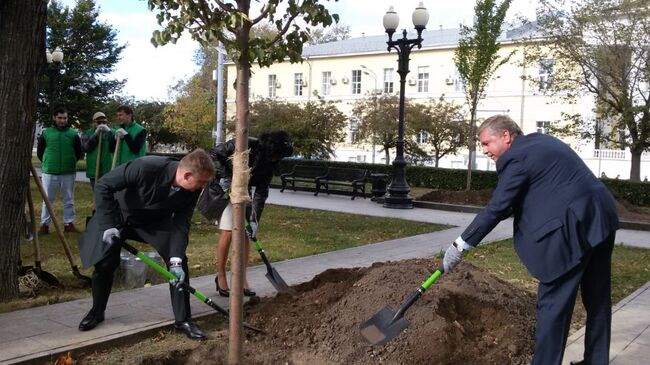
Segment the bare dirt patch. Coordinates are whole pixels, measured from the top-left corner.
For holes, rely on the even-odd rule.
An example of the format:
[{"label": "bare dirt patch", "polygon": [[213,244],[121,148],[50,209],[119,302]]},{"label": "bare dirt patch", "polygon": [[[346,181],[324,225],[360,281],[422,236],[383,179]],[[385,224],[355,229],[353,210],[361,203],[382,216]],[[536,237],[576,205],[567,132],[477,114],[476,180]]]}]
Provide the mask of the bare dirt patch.
[{"label": "bare dirt patch", "polygon": [[[454,272],[441,277],[407,313],[406,317],[411,323],[405,332],[383,347],[368,346],[359,335],[359,325],[388,303],[394,310],[429,276],[434,264],[433,260],[408,260],[374,265],[370,268],[350,269],[331,269],[320,274],[311,281],[297,286],[297,296],[280,295],[262,300],[259,304],[247,308],[246,321],[264,329],[267,334],[254,334],[246,332],[244,363],[249,364],[421,364],[528,364],[533,351],[534,341],[535,306],[533,294],[507,283],[465,262]],[[209,334],[214,340],[192,351],[178,363],[193,364],[226,364],[228,337],[226,330]]]},{"label": "bare dirt patch", "polygon": [[[423,193],[419,196],[415,197],[416,200],[463,205],[469,205],[481,207],[486,205],[490,200],[493,190],[487,188],[486,190],[468,191],[432,190]],[[650,223],[650,208],[636,206],[631,204],[624,199],[616,198],[617,211],[620,219],[625,221],[636,222]]]}]

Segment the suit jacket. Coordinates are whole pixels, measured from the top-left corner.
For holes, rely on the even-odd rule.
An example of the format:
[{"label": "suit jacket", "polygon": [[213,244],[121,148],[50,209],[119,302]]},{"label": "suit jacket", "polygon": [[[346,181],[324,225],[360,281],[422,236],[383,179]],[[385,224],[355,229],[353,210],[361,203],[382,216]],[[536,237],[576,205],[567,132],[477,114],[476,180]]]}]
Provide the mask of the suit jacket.
[{"label": "suit jacket", "polygon": [[191,219],[199,193],[172,187],[179,161],[175,159],[156,156],[147,156],[126,163],[105,175],[97,181],[94,190],[96,212],[89,222],[86,232],[81,237],[79,242],[80,254],[84,266],[91,266],[103,258],[109,246],[102,241],[103,232],[109,228],[128,228],[133,230],[140,238],[154,247],[164,257],[184,257],[188,242]]},{"label": "suit jacket", "polygon": [[[205,188],[202,194],[197,208],[201,214],[209,220],[213,221],[220,218],[222,213],[229,201],[228,193],[223,191],[219,183],[220,177],[232,178],[232,162],[231,157],[234,153],[235,149],[235,140],[232,139],[215,147],[210,153],[217,170],[217,175],[213,181]],[[278,163],[267,159],[270,154],[263,152],[259,142],[256,138],[248,138],[248,146],[250,151],[249,158],[249,167],[251,171],[249,183],[249,192],[255,186],[255,190],[252,199],[252,213],[250,207],[246,210],[249,217],[249,221],[255,221],[259,222],[269,193],[269,187],[273,176],[273,172]]]},{"label": "suit jacket", "polygon": [[496,165],[499,178],[498,184],[488,205],[480,211],[461,236],[468,244],[475,246],[502,220],[513,214],[514,218],[513,234],[515,250],[530,273],[542,282],[551,282],[577,265],[586,252],[602,242],[620,227],[613,198],[610,192],[593,174],[575,152],[563,142],[548,135],[535,133],[516,137],[511,146],[497,161]]}]

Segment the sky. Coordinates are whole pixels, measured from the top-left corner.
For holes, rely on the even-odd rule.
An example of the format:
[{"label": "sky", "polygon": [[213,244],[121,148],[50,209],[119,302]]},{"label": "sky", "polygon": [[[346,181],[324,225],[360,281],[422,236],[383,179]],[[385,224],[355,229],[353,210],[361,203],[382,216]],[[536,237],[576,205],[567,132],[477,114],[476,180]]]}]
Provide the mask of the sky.
[{"label": "sky", "polygon": [[[111,77],[128,80],[121,93],[127,96],[132,96],[139,100],[153,100],[170,101],[169,87],[195,73],[199,69],[193,59],[198,46],[186,33],[175,45],[171,44],[155,48],[150,41],[152,31],[160,29],[155,18],[155,13],[148,11],[146,0],[95,0],[100,9],[99,20],[111,25],[117,32],[118,44],[128,44],[122,53],[122,57]],[[379,35],[384,33],[382,19],[391,4],[400,18],[399,28],[412,29],[411,14],[420,1],[406,0],[339,0],[338,2],[330,1],[323,2],[330,11],[339,15],[339,22],[350,27],[352,37]],[[457,28],[460,23],[471,23],[475,0],[456,0],[452,1],[424,0],[424,6],[429,10],[429,22],[426,29]],[[534,17],[534,4],[537,0],[513,0],[508,15],[508,19],[514,19],[516,14],[522,14],[530,18]],[[76,0],[62,0],[63,5],[74,6]]]}]

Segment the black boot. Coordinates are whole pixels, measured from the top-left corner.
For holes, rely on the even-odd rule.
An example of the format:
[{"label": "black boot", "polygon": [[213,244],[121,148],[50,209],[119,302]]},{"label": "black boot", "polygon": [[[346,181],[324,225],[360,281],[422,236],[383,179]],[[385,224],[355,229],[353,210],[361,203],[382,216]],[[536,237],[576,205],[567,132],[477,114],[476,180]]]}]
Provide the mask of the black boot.
[{"label": "black boot", "polygon": [[198,340],[202,340],[207,338],[205,334],[199,329],[197,325],[190,320],[183,322],[178,322],[174,324],[175,329],[183,332],[191,339]]},{"label": "black boot", "polygon": [[78,329],[81,331],[87,331],[91,330],[97,326],[100,323],[104,321],[104,315],[102,312],[100,315],[96,315],[92,309],[88,312],[88,313],[82,320],[79,325]]}]

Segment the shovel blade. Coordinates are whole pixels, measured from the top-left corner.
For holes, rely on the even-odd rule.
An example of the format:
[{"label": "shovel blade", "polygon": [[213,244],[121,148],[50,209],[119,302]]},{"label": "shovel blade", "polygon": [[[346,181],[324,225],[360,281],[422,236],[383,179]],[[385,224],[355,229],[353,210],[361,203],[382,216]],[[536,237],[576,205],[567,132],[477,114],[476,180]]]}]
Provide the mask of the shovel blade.
[{"label": "shovel blade", "polygon": [[379,346],[383,345],[395,338],[408,327],[409,323],[404,317],[394,318],[396,314],[389,306],[385,306],[371,318],[360,325],[360,331],[361,335],[367,343]]},{"label": "shovel blade", "polygon": [[289,287],[284,280],[276,270],[275,268],[271,267],[267,272],[265,276],[279,293],[284,293],[295,294],[295,290]]}]

